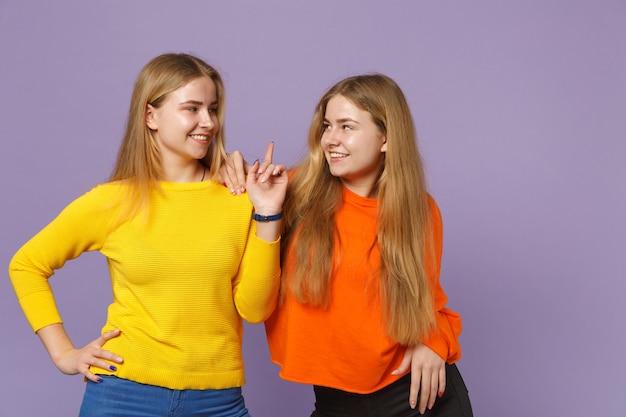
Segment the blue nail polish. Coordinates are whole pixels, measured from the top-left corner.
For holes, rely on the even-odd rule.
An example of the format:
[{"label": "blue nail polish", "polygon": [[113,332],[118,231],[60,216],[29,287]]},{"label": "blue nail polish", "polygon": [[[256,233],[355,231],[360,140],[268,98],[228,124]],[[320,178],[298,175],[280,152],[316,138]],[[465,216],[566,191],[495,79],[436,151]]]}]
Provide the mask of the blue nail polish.
[{"label": "blue nail polish", "polygon": [[97,380],[98,384],[99,383],[103,382],[103,378],[99,377]]},{"label": "blue nail polish", "polygon": [[115,366],[111,365],[110,368],[111,371],[116,371],[117,369]]}]

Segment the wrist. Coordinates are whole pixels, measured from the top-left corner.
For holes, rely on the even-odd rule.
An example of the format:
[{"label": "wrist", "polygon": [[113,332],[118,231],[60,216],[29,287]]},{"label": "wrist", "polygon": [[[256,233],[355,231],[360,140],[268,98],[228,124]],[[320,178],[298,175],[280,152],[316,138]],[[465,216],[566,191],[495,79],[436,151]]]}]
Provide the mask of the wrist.
[{"label": "wrist", "polygon": [[281,210],[278,212],[274,212],[274,214],[264,214],[256,213],[256,212],[252,214],[252,219],[259,222],[267,222],[280,220],[283,216],[283,211]]}]

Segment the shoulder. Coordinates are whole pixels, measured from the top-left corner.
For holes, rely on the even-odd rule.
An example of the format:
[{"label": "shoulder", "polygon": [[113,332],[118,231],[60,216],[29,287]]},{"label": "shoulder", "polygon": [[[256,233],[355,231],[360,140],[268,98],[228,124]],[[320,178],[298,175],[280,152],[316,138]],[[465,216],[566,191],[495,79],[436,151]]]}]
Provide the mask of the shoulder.
[{"label": "shoulder", "polygon": [[426,193],[429,209],[431,213],[431,214],[435,215],[441,219],[441,215],[439,207],[437,203],[430,193]]},{"label": "shoulder", "polygon": [[123,194],[128,188],[126,185],[120,182],[113,183],[104,183],[96,185],[92,188],[75,199],[67,208],[88,209],[99,209],[116,205],[115,201],[119,202],[124,200]]},{"label": "shoulder", "polygon": [[434,239],[440,242],[443,238],[443,222],[441,213],[438,205],[434,198],[429,194],[427,194],[429,210],[429,220]]},{"label": "shoulder", "polygon": [[106,201],[110,202],[114,200],[120,196],[120,195],[124,195],[130,191],[130,186],[128,183],[121,181],[112,182],[102,183],[95,186],[90,190],[83,195],[83,197],[95,201]]}]

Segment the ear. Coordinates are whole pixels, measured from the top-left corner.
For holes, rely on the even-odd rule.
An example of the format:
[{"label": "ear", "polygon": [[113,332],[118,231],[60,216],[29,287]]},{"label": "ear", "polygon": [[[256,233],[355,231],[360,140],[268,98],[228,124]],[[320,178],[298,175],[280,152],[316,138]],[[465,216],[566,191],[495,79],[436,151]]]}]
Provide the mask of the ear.
[{"label": "ear", "polygon": [[380,150],[382,154],[383,153],[386,153],[387,149],[387,142],[386,135],[382,135],[383,143]]},{"label": "ear", "polygon": [[156,110],[151,104],[147,104],[146,108],[145,119],[146,124],[148,128],[155,131],[158,130],[158,125],[155,118],[155,114]]}]

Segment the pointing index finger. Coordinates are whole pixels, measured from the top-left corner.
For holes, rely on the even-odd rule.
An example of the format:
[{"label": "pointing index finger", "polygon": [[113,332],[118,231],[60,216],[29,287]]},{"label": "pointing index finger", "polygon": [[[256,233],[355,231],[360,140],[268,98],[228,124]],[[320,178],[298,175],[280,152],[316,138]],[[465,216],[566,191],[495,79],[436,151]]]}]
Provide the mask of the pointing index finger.
[{"label": "pointing index finger", "polygon": [[263,159],[264,164],[272,164],[274,145],[274,141],[272,141],[268,144],[264,157],[264,161]]},{"label": "pointing index finger", "polygon": [[268,145],[266,149],[264,157],[263,162],[260,166],[258,172],[259,175],[264,173],[268,166],[272,164],[274,145],[274,141],[271,141]]}]

